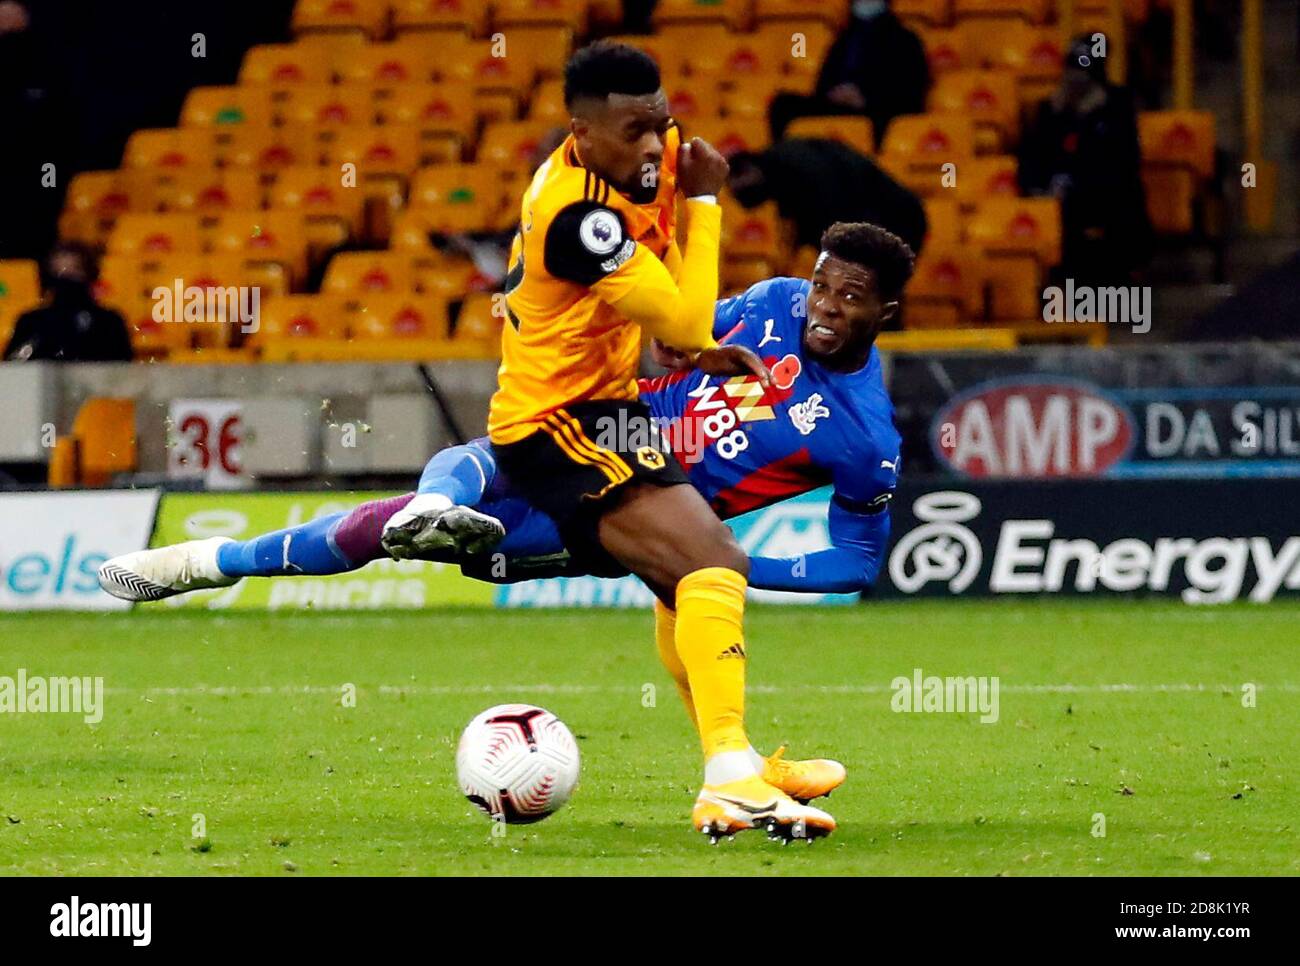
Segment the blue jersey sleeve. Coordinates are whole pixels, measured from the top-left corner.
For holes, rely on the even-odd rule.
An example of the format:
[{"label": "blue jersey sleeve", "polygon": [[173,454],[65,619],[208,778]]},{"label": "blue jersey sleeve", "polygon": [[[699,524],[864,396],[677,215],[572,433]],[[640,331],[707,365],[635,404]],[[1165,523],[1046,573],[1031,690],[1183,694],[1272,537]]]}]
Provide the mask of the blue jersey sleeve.
[{"label": "blue jersey sleeve", "polygon": [[713,331],[714,340],[722,340],[742,319],[747,292],[729,298],[715,302],[715,313]]},{"label": "blue jersey sleeve", "polygon": [[860,512],[857,507],[848,508],[837,499],[832,501],[828,515],[829,533],[833,546],[829,549],[793,558],[751,558],[749,584],[758,589],[819,593],[843,593],[860,591],[872,585],[879,573],[890,536],[890,517],[887,509],[880,509],[873,513]]}]

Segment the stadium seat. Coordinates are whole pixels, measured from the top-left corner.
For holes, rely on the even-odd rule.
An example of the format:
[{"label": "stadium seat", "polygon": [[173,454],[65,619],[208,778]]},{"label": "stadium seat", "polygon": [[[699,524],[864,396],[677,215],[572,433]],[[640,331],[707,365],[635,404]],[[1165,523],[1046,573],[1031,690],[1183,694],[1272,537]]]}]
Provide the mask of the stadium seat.
[{"label": "stadium seat", "polygon": [[882,154],[906,161],[909,166],[930,168],[945,162],[955,162],[973,156],[975,146],[974,127],[970,118],[963,114],[928,113],[917,115],[902,115],[891,122],[882,146]]},{"label": "stadium seat", "polygon": [[1009,69],[1016,74],[1018,94],[1023,105],[1031,106],[1050,94],[1061,75],[1064,53],[1062,40],[1056,27],[1037,27],[1018,21],[977,20],[962,23],[961,29],[967,33],[969,49],[982,52],[983,66]]},{"label": "stadium seat", "polygon": [[355,295],[371,293],[409,294],[415,291],[414,275],[411,256],[402,252],[381,251],[377,252],[344,252],[334,255],[327,266],[321,288],[322,292],[334,295]]},{"label": "stadium seat", "polygon": [[317,143],[316,131],[308,126],[294,124],[276,127],[262,126],[242,126],[230,130],[221,143],[212,145],[213,158],[225,165],[236,168],[248,168],[264,171],[287,167],[315,164],[320,160],[321,147]]},{"label": "stadium seat", "polygon": [[927,198],[923,203],[927,224],[927,230],[924,244],[960,244],[963,240],[963,226],[961,206],[955,198],[949,197]]},{"label": "stadium seat", "polygon": [[952,18],[951,0],[894,0],[892,7],[893,12],[908,25],[944,26],[950,23]]},{"label": "stadium seat", "polygon": [[953,0],[953,10],[955,18],[959,21],[968,21],[974,18],[1016,18],[1035,24],[1045,23],[1052,8],[1052,0]]},{"label": "stadium seat", "polygon": [[279,122],[314,127],[319,132],[322,127],[369,124],[374,121],[376,112],[369,90],[356,85],[304,84],[284,90],[286,96],[277,102],[275,113]]},{"label": "stadium seat", "polygon": [[668,73],[672,76],[708,77],[713,84],[721,80],[727,56],[731,50],[735,37],[723,23],[698,23],[691,25],[680,24],[661,28],[659,34],[665,55],[677,59]]},{"label": "stadium seat", "polygon": [[122,316],[126,326],[134,358],[138,360],[160,359],[189,349],[195,332],[186,322],[160,322],[154,318],[153,312],[155,304],[152,299],[138,295],[110,306]]},{"label": "stadium seat", "polygon": [[761,151],[770,144],[770,130],[765,120],[724,117],[701,120],[683,126],[683,139],[699,135],[728,157],[740,151]]},{"label": "stadium seat", "polygon": [[344,187],[339,169],[332,167],[289,167],[278,170],[269,194],[270,208],[298,210],[303,213],[305,234],[309,244],[328,247],[350,238],[360,237],[366,197],[358,186]]},{"label": "stadium seat", "polygon": [[493,5],[493,23],[497,29],[525,26],[561,26],[579,34],[585,33],[587,29],[587,0],[497,0]]},{"label": "stadium seat", "polygon": [[564,102],[563,89],[563,81],[559,79],[548,79],[540,82],[534,92],[528,107],[527,120],[544,122],[563,127],[568,124],[569,114]]},{"label": "stadium seat", "polygon": [[39,268],[35,261],[23,259],[0,260],[0,354],[4,350],[18,316],[39,304],[41,300]]},{"label": "stadium seat", "polygon": [[348,310],[344,299],[324,294],[320,295],[283,295],[265,299],[261,304],[258,330],[252,335],[255,342],[289,338],[345,338],[348,330]]},{"label": "stadium seat", "polygon": [[416,124],[431,137],[440,136],[454,138],[459,145],[472,139],[476,131],[477,119],[473,97],[473,85],[452,83],[418,83],[420,84],[378,85],[372,89],[372,98],[376,101],[383,123]]},{"label": "stadium seat", "polygon": [[69,183],[65,204],[68,209],[110,219],[128,211],[148,211],[154,207],[153,181],[145,173],[129,170],[83,172],[74,175]]},{"label": "stadium seat", "polygon": [[137,130],[130,135],[124,152],[123,165],[127,167],[182,167],[190,165],[201,165],[210,166],[213,162],[211,139],[204,136],[207,132],[167,128]]},{"label": "stadium seat", "polygon": [[722,110],[729,119],[743,120],[766,121],[772,101],[779,89],[779,78],[763,77],[746,77],[735,79],[728,90],[722,92],[721,103]]},{"label": "stadium seat", "polygon": [[441,45],[430,42],[428,38],[408,37],[394,42],[361,45],[340,55],[336,67],[343,82],[397,84],[429,82],[434,79],[434,65],[438,57]]},{"label": "stadium seat", "polygon": [[95,487],[105,486],[115,474],[133,471],[137,465],[137,442],[135,422],[135,401],[130,398],[91,397],[81,404],[74,419],[69,441],[75,441],[76,453],[76,482],[81,485]]},{"label": "stadium seat", "polygon": [[262,126],[270,124],[273,118],[272,106],[269,92],[266,88],[254,86],[211,86],[193,88],[186,97],[181,112],[180,121],[181,127],[247,124]]},{"label": "stadium seat", "polygon": [[724,298],[743,292],[753,285],[779,274],[775,267],[775,263],[766,259],[756,258],[734,258],[728,257],[721,264],[719,274],[719,284],[720,296]]},{"label": "stadium seat", "polygon": [[970,31],[957,28],[919,28],[917,32],[925,49],[931,75],[937,81],[941,75],[950,71],[975,68],[980,66],[980,57],[969,45]]},{"label": "stadium seat", "polygon": [[1014,145],[1018,137],[1020,103],[1018,99],[1015,75],[1006,70],[957,70],[941,74],[937,77],[929,95],[928,107],[931,112],[963,114],[971,118],[975,125],[975,146],[977,153],[993,152]]},{"label": "stadium seat", "polygon": [[101,258],[99,276],[92,288],[96,300],[101,304],[115,309],[125,315],[125,309],[145,296],[138,266],[139,259],[135,256],[118,256],[107,254]]},{"label": "stadium seat", "polygon": [[400,36],[413,32],[430,31],[450,31],[472,36],[481,36],[487,33],[490,9],[488,4],[478,0],[393,0],[392,8],[394,31]]},{"label": "stadium seat", "polygon": [[529,67],[539,78],[562,78],[564,68],[573,47],[573,30],[567,26],[536,24],[511,26],[505,36],[506,57],[524,61],[526,71]]},{"label": "stadium seat", "polygon": [[669,102],[669,110],[675,120],[685,125],[701,120],[716,117],[721,113],[721,101],[717,88],[711,84],[700,83],[698,78],[674,78],[664,83],[664,90]]},{"label": "stadium seat", "polygon": [[333,82],[333,70],[329,49],[322,45],[302,43],[257,45],[250,48],[243,59],[238,79],[240,85],[272,85],[321,84]]},{"label": "stadium seat", "polygon": [[466,296],[457,316],[452,336],[458,342],[475,342],[499,345],[501,329],[505,323],[504,319],[493,310],[499,303],[495,298],[498,293],[476,292]]},{"label": "stadium seat", "polygon": [[503,219],[514,216],[513,205],[514,193],[506,189],[503,168],[484,164],[446,164],[419,169],[412,178],[409,199],[410,208],[422,211],[427,229],[443,233],[494,229],[502,224]]},{"label": "stadium seat", "polygon": [[291,23],[291,28],[295,35],[318,31],[328,32],[355,31],[372,38],[380,37],[386,31],[389,17],[389,0],[297,0],[294,6]]},{"label": "stadium seat", "polygon": [[868,157],[874,153],[874,139],[871,121],[863,117],[849,117],[828,116],[824,117],[800,117],[791,122],[785,130],[784,137],[788,139],[827,139],[837,141]]},{"label": "stadium seat", "polygon": [[369,197],[374,194],[365,188],[366,183],[377,178],[401,186],[401,177],[407,175],[425,161],[446,159],[455,146],[445,140],[426,143],[423,139],[424,131],[415,124],[386,124],[336,128],[334,141],[324,147],[327,164],[337,173],[344,162],[356,164],[358,183]]},{"label": "stadium seat", "polygon": [[500,122],[488,125],[484,130],[476,152],[476,161],[481,164],[486,163],[507,170],[512,174],[531,173],[542,142],[554,126],[546,121],[519,121],[515,122]]},{"label": "stadium seat", "polygon": [[441,341],[448,337],[447,303],[439,297],[408,293],[388,293],[364,292],[357,296],[358,306],[349,323],[354,340],[400,338]]},{"label": "stadium seat", "polygon": [[750,209],[743,208],[729,193],[722,200],[723,216],[721,246],[726,258],[777,260],[781,253],[783,237],[780,219],[775,202],[769,202]]},{"label": "stadium seat", "polygon": [[808,18],[817,18],[829,28],[838,30],[847,23],[849,3],[845,0],[824,0],[811,4],[804,0],[755,0],[754,17],[757,25],[760,29],[766,25],[792,20],[804,20]]},{"label": "stadium seat", "polygon": [[504,35],[504,56],[496,42],[489,39],[457,39],[442,45],[437,62],[437,80],[471,84],[477,92],[496,91],[510,94],[515,100],[531,89],[536,79],[537,69],[526,45],[516,53],[510,43],[510,35]]},{"label": "stadium seat", "polygon": [[750,3],[746,0],[659,0],[654,6],[652,21],[660,29],[669,24],[694,26],[723,25],[735,30],[741,30],[748,26]]},{"label": "stadium seat", "polygon": [[213,251],[235,256],[244,267],[281,266],[291,281],[305,277],[308,249],[307,235],[303,223],[303,216],[299,211],[270,211],[231,212],[220,215],[212,231]]},{"label": "stadium seat", "polygon": [[244,210],[260,208],[263,203],[263,195],[258,173],[250,170],[191,167],[163,173],[158,176],[153,191],[156,202],[162,210],[206,214],[227,210]]},{"label": "stadium seat", "polygon": [[979,253],[966,248],[960,241],[928,240],[917,259],[912,276],[906,288],[902,319],[906,328],[954,328],[979,318],[983,310],[982,287],[986,273]]},{"label": "stadium seat", "polygon": [[188,213],[128,213],[118,217],[108,238],[107,251],[113,254],[161,256],[181,252],[198,252],[203,250],[205,242],[200,226],[199,216]]},{"label": "stadium seat", "polygon": [[412,258],[412,270],[415,276],[416,291],[439,298],[447,303],[463,298],[470,293],[488,291],[496,285],[497,280],[482,274],[469,258],[443,256],[435,252],[424,252]]},{"label": "stadium seat", "polygon": [[1014,197],[1019,194],[1017,158],[1007,155],[989,155],[981,157],[968,158],[958,163],[955,174],[955,182],[951,189],[952,196],[959,202],[963,209],[970,210],[982,200],[993,197]]},{"label": "stadium seat", "polygon": [[1059,203],[1053,199],[1008,199],[988,199],[979,204],[966,223],[966,236],[969,246],[986,258],[984,277],[988,293],[988,319],[993,320],[1029,320],[1041,317],[1041,287],[1044,270],[1060,262],[1061,234]]},{"label": "stadium seat", "polygon": [[779,86],[811,94],[827,53],[835,38],[834,30],[817,20],[789,24],[772,23],[762,26],[755,34],[770,53],[779,63],[784,75]]},{"label": "stadium seat", "polygon": [[1138,130],[1142,156],[1142,177],[1146,191],[1148,213],[1154,229],[1161,234],[1187,234],[1194,230],[1196,201],[1204,184],[1215,172],[1215,141],[1214,116],[1208,112],[1171,110],[1142,112],[1138,116]]}]

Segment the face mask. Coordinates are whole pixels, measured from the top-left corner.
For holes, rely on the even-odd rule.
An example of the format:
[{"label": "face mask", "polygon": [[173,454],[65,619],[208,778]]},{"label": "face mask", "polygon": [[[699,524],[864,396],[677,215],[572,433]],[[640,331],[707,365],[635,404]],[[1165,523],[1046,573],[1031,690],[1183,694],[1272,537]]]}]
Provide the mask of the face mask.
[{"label": "face mask", "polygon": [[854,0],[852,7],[852,13],[855,18],[865,21],[872,19],[885,12],[887,5],[883,0]]}]

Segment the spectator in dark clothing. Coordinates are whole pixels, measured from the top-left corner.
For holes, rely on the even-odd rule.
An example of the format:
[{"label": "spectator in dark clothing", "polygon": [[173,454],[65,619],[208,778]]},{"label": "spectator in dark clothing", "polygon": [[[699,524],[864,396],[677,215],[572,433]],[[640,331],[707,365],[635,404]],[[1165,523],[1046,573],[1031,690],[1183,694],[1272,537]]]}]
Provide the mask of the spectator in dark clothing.
[{"label": "spectator in dark clothing", "polygon": [[1101,285],[1127,283],[1150,255],[1151,233],[1140,174],[1140,156],[1135,107],[1127,90],[1108,84],[1103,58],[1091,56],[1092,40],[1080,37],[1069,48],[1060,85],[1040,106],[1036,116],[1021,138],[1018,176],[1024,194],[1058,197],[1062,205],[1062,277],[1071,277],[1079,284]]},{"label": "spectator in dark clothing", "polygon": [[84,246],[66,243],[58,246],[49,254],[44,267],[45,287],[50,297],[46,304],[19,317],[3,358],[15,361],[38,360],[69,361],[129,361],[133,357],[126,324],[119,314],[96,303],[91,287],[96,277],[96,262],[93,252]]},{"label": "spectator in dark clothing", "polygon": [[818,245],[823,231],[835,222],[872,222],[898,235],[919,254],[928,227],[923,207],[917,196],[891,178],[872,161],[838,141],[822,139],[792,139],[778,142],[760,153],[738,153],[730,159],[729,186],[739,202],[748,209],[775,199],[781,216],[794,222],[796,246]]},{"label": "spectator in dark clothing", "polygon": [[923,45],[915,33],[908,29],[890,9],[888,0],[854,0],[850,23],[829,49],[812,96],[784,92],[773,99],[769,116],[773,141],[780,140],[792,119],[806,116],[849,115],[866,116],[870,121],[878,144],[892,119],[900,115],[924,112],[931,79]]}]

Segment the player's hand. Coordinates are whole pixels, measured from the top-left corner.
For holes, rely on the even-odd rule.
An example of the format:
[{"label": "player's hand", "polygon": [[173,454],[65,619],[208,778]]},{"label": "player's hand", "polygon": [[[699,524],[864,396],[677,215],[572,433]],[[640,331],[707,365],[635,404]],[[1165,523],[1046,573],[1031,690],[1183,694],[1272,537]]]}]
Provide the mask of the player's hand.
[{"label": "player's hand", "polygon": [[700,351],[695,360],[693,368],[711,375],[743,375],[752,374],[758,377],[760,384],[766,389],[772,387],[772,376],[768,367],[756,353],[746,347],[738,345],[722,345]]},{"label": "player's hand", "polygon": [[711,145],[699,137],[695,137],[679,147],[678,162],[678,187],[688,198],[699,195],[718,195],[726,184],[729,168],[726,158]]}]

